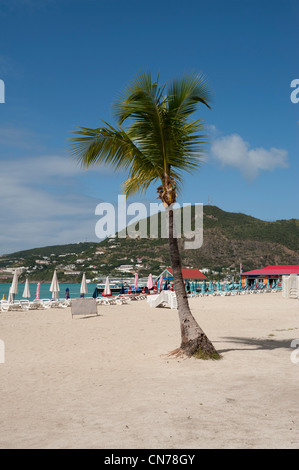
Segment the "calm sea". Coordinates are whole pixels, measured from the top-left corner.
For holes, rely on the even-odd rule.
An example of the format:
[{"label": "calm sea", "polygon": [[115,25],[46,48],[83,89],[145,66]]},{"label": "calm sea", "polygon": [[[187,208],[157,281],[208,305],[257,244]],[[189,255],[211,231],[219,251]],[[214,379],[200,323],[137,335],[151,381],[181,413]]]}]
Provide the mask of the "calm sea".
[{"label": "calm sea", "polygon": [[[60,290],[59,293],[59,298],[65,298],[65,292],[68,287],[70,294],[70,298],[76,298],[80,297],[80,289],[81,283],[59,283]],[[40,288],[40,299],[50,299],[53,294],[49,291],[51,283],[41,283]],[[0,284],[0,300],[2,300],[4,294],[6,299],[8,299],[9,289],[12,284],[8,283],[6,284]],[[30,300],[34,300],[36,297],[37,283],[29,283],[30,296]],[[92,297],[94,291],[96,286],[96,282],[87,284],[88,292],[84,297]],[[16,300],[22,299],[25,283],[18,283],[18,293],[15,297]]]}]

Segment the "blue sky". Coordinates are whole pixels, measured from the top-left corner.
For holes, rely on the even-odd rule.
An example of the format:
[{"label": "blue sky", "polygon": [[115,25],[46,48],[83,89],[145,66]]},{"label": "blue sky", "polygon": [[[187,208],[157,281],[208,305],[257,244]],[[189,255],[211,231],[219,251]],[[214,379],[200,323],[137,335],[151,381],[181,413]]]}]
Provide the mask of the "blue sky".
[{"label": "blue sky", "polygon": [[[299,105],[291,102],[291,81],[299,78],[298,60],[299,38],[298,28],[299,6],[297,1],[197,0],[173,1],[163,0],[0,0],[0,78],[5,84],[5,103],[0,103],[0,211],[1,215],[0,254],[40,246],[95,240],[96,206],[101,201],[116,203],[125,176],[106,169],[94,169],[87,172],[74,166],[67,153],[67,140],[75,126],[99,127],[101,118],[112,123],[111,104],[139,71],[149,68],[163,83],[186,72],[203,72],[208,79],[213,96],[212,110],[199,109],[198,116],[203,118],[209,127],[211,137],[206,149],[207,158],[201,169],[192,176],[187,175],[180,202],[211,203],[227,211],[241,212],[266,220],[298,218],[298,163]],[[152,186],[141,201],[156,202],[156,189]]]}]

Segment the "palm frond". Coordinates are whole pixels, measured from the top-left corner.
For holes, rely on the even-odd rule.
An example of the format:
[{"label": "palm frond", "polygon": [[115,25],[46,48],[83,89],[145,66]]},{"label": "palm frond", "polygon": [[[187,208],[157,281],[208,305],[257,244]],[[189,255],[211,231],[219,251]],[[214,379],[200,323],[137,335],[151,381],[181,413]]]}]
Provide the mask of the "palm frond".
[{"label": "palm frond", "polygon": [[191,115],[197,110],[199,104],[210,107],[211,96],[205,77],[201,75],[187,75],[172,82],[165,93],[165,85],[159,85],[158,80],[153,81],[149,71],[139,73],[122,95],[114,104],[113,112],[118,124],[114,127],[103,121],[103,126],[95,129],[80,127],[74,131],[75,137],[70,140],[70,152],[79,164],[86,168],[92,165],[107,165],[112,167],[116,170],[122,168],[128,171],[128,178],[124,184],[124,191],[128,195],[138,191],[144,191],[156,180],[163,180],[165,174],[171,176],[176,182],[178,189],[182,182],[184,172],[192,172],[201,165],[204,154],[204,146],[207,141],[207,137],[204,132],[204,124],[202,120],[190,120]]},{"label": "palm frond", "polygon": [[182,77],[182,78],[173,80],[167,91],[168,103],[168,108],[169,112],[174,114],[178,118],[185,118],[195,112],[199,103],[201,103],[210,109],[211,93],[208,86],[206,77],[202,74],[196,75],[190,74]]},{"label": "palm frond", "polygon": [[110,124],[103,122],[106,126],[101,128],[93,129],[83,127],[79,127],[74,133],[79,137],[70,138],[70,153],[82,167],[87,168],[96,165],[106,165],[110,166],[116,170],[120,168],[129,169],[133,163],[151,169],[153,165],[150,159],[147,158],[134,143],[126,132],[121,127],[113,128]]}]

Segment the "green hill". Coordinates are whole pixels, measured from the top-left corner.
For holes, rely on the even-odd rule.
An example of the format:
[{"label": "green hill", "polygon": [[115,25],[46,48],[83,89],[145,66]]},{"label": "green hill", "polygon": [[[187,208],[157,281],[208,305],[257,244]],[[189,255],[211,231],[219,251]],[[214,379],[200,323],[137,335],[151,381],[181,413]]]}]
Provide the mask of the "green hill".
[{"label": "green hill", "polygon": [[[200,269],[207,268],[220,273],[234,272],[238,274],[240,262],[246,270],[263,267],[269,264],[299,264],[299,220],[295,219],[270,222],[265,221],[240,213],[233,213],[224,211],[215,206],[206,205],[204,209],[204,239],[202,247],[198,249],[185,250],[181,249],[182,263],[184,267],[196,267]],[[170,266],[167,239],[136,238],[138,239],[116,237],[115,239],[106,239],[100,243],[92,242],[44,247],[21,251],[0,257],[0,267],[25,266],[30,272],[30,278],[42,281],[50,280],[55,266],[60,272],[60,281],[64,280],[76,282],[81,279],[81,275],[64,275],[65,267],[71,265],[73,270],[85,271],[88,277],[93,278],[99,273],[103,276],[109,274],[114,276],[121,274],[117,268],[121,265],[130,265],[142,275],[146,276],[150,271],[154,274],[159,274],[165,266]],[[36,259],[42,259],[45,256],[51,263],[46,266],[36,266]],[[183,240],[179,239],[179,244],[182,249]],[[148,217],[147,222],[149,228],[150,221]]]},{"label": "green hill", "polygon": [[[268,264],[298,264],[299,252],[299,220],[295,219],[270,222],[265,221],[240,213],[232,213],[224,211],[215,206],[206,205],[204,209],[204,217],[203,221],[204,231],[203,244],[201,248],[194,250],[182,250],[183,240],[179,240],[183,266],[190,267],[207,268],[213,270],[220,271],[224,268],[236,269],[238,273],[241,262],[246,270],[262,267]],[[117,251],[119,256],[127,254],[141,258],[151,266],[154,261],[156,270],[161,265],[169,266],[170,262],[167,239],[120,239],[116,240],[119,244]],[[100,244],[107,249],[107,262],[111,261],[113,256],[109,247],[109,239]]]}]

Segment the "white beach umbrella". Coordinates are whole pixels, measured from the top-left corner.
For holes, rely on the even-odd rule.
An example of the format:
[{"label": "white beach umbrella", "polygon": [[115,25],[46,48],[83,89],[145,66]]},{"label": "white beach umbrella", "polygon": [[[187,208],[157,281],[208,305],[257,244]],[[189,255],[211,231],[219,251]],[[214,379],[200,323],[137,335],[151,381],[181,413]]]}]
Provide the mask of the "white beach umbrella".
[{"label": "white beach umbrella", "polygon": [[57,275],[57,273],[55,269],[53,276],[50,288],[49,290],[52,292],[52,299],[57,300],[59,296],[59,289],[60,291]]},{"label": "white beach umbrella", "polygon": [[25,286],[24,289],[22,297],[25,298],[29,299],[30,297],[29,282],[28,278],[26,278]]},{"label": "white beach umbrella", "polygon": [[13,303],[14,299],[13,295],[11,291],[11,286],[9,290],[8,301],[9,303]]},{"label": "white beach umbrella", "polygon": [[109,277],[108,275],[106,279],[104,291],[102,295],[108,297],[106,296],[110,296],[112,295],[109,282]]},{"label": "white beach umbrella", "polygon": [[17,270],[15,270],[12,283],[10,289],[9,294],[11,297],[10,296],[10,301],[14,302],[15,294],[18,294],[18,274]]},{"label": "white beach umbrella", "polygon": [[84,295],[88,293],[88,290],[86,280],[86,276],[84,272],[83,274],[81,284],[80,290],[80,294],[84,297]]},{"label": "white beach umbrella", "polygon": [[16,295],[14,294],[18,294],[18,275],[17,270],[15,270],[12,283],[10,290],[11,290],[11,294]]}]

